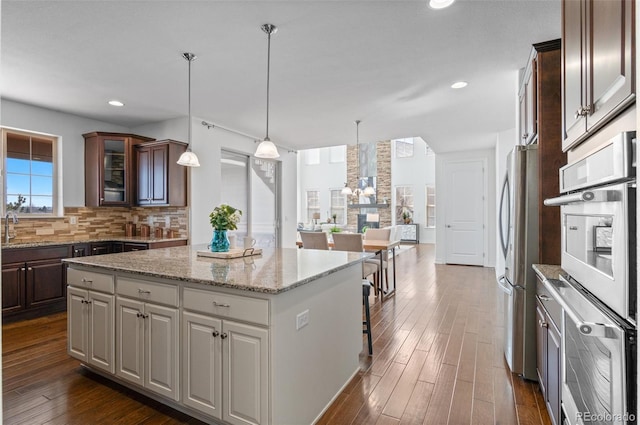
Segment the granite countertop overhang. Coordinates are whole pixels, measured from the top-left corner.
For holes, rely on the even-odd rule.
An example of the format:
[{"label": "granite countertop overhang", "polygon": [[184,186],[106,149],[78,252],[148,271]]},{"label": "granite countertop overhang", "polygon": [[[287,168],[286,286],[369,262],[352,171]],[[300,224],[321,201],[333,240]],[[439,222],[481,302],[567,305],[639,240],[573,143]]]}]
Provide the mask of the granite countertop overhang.
[{"label": "granite countertop overhang", "polygon": [[89,243],[112,242],[135,243],[153,243],[179,241],[187,241],[188,237],[165,238],[161,238],[137,236],[118,236],[114,237],[102,237],[88,238],[60,241],[38,241],[19,243],[2,243],[1,248],[4,249],[33,248],[40,247],[66,245]]},{"label": "granite countertop overhang", "polygon": [[178,247],[64,259],[63,261],[71,266],[75,265],[109,271],[130,273],[148,277],[165,279],[240,290],[276,294],[284,292],[326,276],[373,257],[372,253],[314,250],[291,248],[264,248],[262,254],[234,259],[220,259],[197,256],[197,250],[207,250],[205,245],[188,245]]},{"label": "granite countertop overhang", "polygon": [[566,277],[569,275],[558,265],[533,264],[532,267],[535,272],[540,279],[545,280],[559,280],[561,275]]}]

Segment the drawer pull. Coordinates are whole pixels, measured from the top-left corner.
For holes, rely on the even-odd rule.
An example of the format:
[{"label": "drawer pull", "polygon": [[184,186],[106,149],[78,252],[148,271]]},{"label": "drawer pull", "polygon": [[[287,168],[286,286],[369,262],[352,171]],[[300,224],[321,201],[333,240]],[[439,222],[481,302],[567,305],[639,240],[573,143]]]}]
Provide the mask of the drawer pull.
[{"label": "drawer pull", "polygon": [[548,328],[548,323],[546,321],[540,320],[538,321],[539,327],[544,328]]},{"label": "drawer pull", "polygon": [[539,298],[543,301],[550,301],[553,299],[547,295],[543,294],[542,294],[538,296],[540,297]]},{"label": "drawer pull", "polygon": [[212,333],[213,338],[214,337],[217,337],[221,334],[217,331],[215,329]]},{"label": "drawer pull", "polygon": [[230,306],[230,304],[219,303],[215,301],[213,301],[213,305],[216,307],[222,307],[229,308]]},{"label": "drawer pull", "polygon": [[85,283],[93,283],[93,280],[88,279],[84,278],[83,277],[81,281]]},{"label": "drawer pull", "polygon": [[138,293],[141,294],[151,294],[151,291],[148,290],[138,289]]},{"label": "drawer pull", "polygon": [[228,335],[226,334],[228,333],[223,333],[219,336],[223,339],[226,339]]},{"label": "drawer pull", "polygon": [[137,315],[138,318],[142,318],[145,319],[149,317],[148,313],[147,315],[146,315],[142,313],[138,312]]},{"label": "drawer pull", "polygon": [[21,271],[25,271],[26,269],[27,268],[23,267],[22,266]]}]

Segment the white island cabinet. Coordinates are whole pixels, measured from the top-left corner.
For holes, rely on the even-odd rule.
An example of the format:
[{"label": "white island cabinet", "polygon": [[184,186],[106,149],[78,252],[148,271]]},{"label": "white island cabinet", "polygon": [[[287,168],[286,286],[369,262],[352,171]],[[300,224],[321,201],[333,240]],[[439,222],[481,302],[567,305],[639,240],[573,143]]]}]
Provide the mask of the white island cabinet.
[{"label": "white island cabinet", "polygon": [[[363,348],[362,329],[361,262],[371,254],[291,249],[264,250],[262,255],[236,260],[222,260],[197,257],[197,248],[183,247],[69,259],[69,340],[68,353],[83,362],[85,367],[159,401],[209,423],[230,424],[307,424],[314,423],[359,370],[359,354]],[[92,309],[96,309],[99,319],[91,319]]]}]

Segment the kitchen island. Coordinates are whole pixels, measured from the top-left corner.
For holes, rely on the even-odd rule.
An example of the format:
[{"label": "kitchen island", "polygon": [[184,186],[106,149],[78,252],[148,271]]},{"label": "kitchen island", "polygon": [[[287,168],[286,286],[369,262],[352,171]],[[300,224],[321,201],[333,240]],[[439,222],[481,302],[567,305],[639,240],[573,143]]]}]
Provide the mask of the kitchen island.
[{"label": "kitchen island", "polygon": [[296,249],[265,249],[261,255],[227,260],[201,257],[196,254],[205,246],[187,246],[64,260],[68,263],[68,352],[92,370],[179,410],[210,423],[307,424],[316,420],[359,369],[358,356],[362,349],[361,262],[372,254]]}]

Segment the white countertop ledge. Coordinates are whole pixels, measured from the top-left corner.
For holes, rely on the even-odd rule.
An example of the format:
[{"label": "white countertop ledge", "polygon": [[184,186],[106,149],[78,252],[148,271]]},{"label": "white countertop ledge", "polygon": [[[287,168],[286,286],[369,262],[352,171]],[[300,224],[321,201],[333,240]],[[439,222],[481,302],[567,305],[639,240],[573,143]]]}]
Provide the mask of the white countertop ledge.
[{"label": "white countertop ledge", "polygon": [[240,290],[276,294],[287,291],[333,273],[369,258],[373,257],[373,253],[365,253],[284,248],[265,248],[261,255],[234,259],[217,259],[197,256],[197,251],[206,249],[205,245],[190,245],[177,247],[73,258],[62,260],[71,266],[76,265],[110,271],[131,273],[146,276],[230,288]]}]

